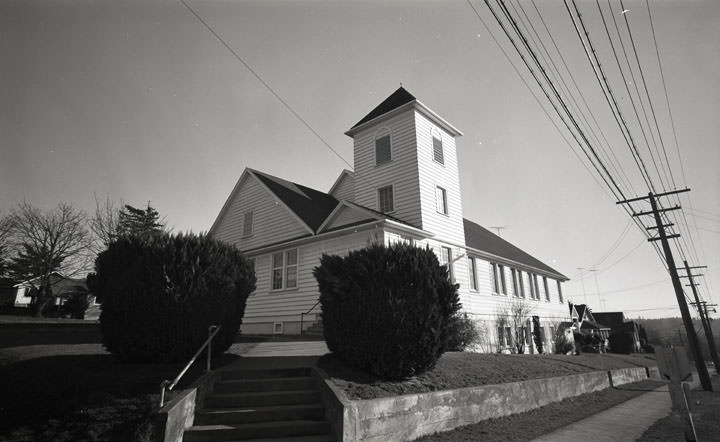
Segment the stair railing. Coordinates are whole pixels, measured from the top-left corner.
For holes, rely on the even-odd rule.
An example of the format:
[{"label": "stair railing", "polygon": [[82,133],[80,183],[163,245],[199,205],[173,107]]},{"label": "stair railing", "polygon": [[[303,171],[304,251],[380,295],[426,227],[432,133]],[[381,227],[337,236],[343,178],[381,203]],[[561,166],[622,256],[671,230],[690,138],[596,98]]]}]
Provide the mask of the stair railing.
[{"label": "stair railing", "polygon": [[[304,335],[303,334],[304,316],[309,314],[320,304],[320,300],[318,300],[307,312],[303,312],[301,313],[300,330],[300,336]],[[316,316],[317,318],[317,313]]]},{"label": "stair railing", "polygon": [[208,337],[177,376],[172,380],[163,380],[160,385],[160,394],[159,407],[162,408],[165,404],[165,397],[166,393],[172,390],[178,383],[203,350],[207,347],[207,352],[206,371],[211,371],[211,345],[212,340],[222,326],[218,325],[210,325],[208,329]]}]

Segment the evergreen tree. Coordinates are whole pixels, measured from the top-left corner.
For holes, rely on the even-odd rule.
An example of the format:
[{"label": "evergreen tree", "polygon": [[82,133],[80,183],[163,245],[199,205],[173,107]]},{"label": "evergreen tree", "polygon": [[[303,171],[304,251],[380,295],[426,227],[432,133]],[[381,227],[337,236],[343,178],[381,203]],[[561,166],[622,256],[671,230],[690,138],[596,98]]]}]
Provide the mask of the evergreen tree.
[{"label": "evergreen tree", "polygon": [[140,236],[151,235],[155,235],[163,232],[165,225],[159,218],[159,214],[157,210],[150,206],[149,201],[146,209],[139,209],[127,204],[126,203],[119,213],[118,229],[120,235]]}]

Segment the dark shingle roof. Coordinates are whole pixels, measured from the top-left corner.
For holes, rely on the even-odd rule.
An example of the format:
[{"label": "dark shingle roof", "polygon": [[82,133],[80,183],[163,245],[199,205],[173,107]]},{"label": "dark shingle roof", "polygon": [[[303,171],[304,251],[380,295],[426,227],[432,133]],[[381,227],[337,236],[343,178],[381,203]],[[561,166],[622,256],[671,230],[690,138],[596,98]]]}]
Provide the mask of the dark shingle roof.
[{"label": "dark shingle roof", "polygon": [[254,170],[251,172],[256,176],[291,210],[300,218],[315,232],[335,208],[338,204],[338,200],[328,194],[294,183]]},{"label": "dark shingle roof", "polygon": [[351,130],[373,119],[391,111],[403,105],[416,100],[416,98],[401,86],[399,89],[398,89],[351,128]]},{"label": "dark shingle roof", "polygon": [[467,246],[482,251],[520,263],[548,273],[567,280],[568,278],[539,260],[481,226],[464,218],[465,241]]}]

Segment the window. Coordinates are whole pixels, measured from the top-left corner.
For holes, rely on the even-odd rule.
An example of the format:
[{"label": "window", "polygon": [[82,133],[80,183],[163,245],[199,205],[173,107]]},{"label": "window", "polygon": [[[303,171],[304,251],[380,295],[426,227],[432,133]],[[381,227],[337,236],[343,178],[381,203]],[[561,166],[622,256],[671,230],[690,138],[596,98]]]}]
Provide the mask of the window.
[{"label": "window", "polygon": [[253,232],[253,211],[249,211],[244,213],[243,228],[243,236],[251,236]]},{"label": "window", "polygon": [[498,279],[497,266],[495,263],[491,263],[490,272],[490,276],[492,291],[494,293],[499,293],[499,283]]},{"label": "window", "polygon": [[437,186],[436,189],[436,211],[445,215],[448,215],[448,211],[447,196],[446,191],[444,188]]},{"label": "window", "polygon": [[561,282],[558,280],[556,281],[557,285],[557,288],[559,300],[559,301],[562,305],[564,303],[561,286]]},{"label": "window", "polygon": [[278,290],[296,288],[297,284],[298,250],[296,249],[274,253],[272,256],[272,271],[271,276],[272,290]]},{"label": "window", "polygon": [[469,262],[470,280],[471,286],[471,290],[477,291],[478,289],[477,271],[475,258],[471,257],[468,258]]},{"label": "window", "polygon": [[517,276],[519,289],[519,293],[520,297],[525,298],[525,286],[523,278],[523,274],[521,270],[517,270]]},{"label": "window", "polygon": [[375,147],[376,165],[378,165],[391,161],[391,148],[390,135],[386,135],[375,139]]},{"label": "window", "polygon": [[549,291],[547,278],[544,275],[543,278],[543,283],[546,299],[547,302],[550,302],[550,293]]},{"label": "window", "polygon": [[441,164],[444,164],[444,155],[442,141],[439,137],[433,136],[433,160]]},{"label": "window", "polygon": [[513,286],[513,294],[515,297],[519,297],[519,290],[517,277],[517,273],[515,269],[511,269],[512,282]]},{"label": "window", "polygon": [[530,299],[535,299],[536,295],[536,288],[533,282],[532,274],[528,272],[527,274],[528,278],[528,282]]},{"label": "window", "polygon": [[441,265],[446,265],[448,270],[450,281],[454,282],[454,278],[452,262],[452,250],[448,247],[441,247],[441,251],[440,262]]},{"label": "window", "polygon": [[540,298],[540,292],[537,275],[533,273],[532,278],[532,283],[534,286],[535,299],[539,300]]},{"label": "window", "polygon": [[507,290],[505,274],[505,269],[503,265],[498,265],[498,269],[500,286],[500,293],[507,295]]},{"label": "window", "polygon": [[384,213],[389,213],[394,211],[394,203],[393,186],[389,185],[378,189],[378,211]]}]

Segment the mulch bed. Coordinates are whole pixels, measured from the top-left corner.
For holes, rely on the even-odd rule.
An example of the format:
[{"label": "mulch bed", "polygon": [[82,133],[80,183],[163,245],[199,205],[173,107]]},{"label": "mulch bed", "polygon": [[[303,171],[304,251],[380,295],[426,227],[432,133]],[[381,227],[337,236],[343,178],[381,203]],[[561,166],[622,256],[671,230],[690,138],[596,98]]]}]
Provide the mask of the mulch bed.
[{"label": "mulch bed", "polygon": [[555,355],[516,355],[461,353],[445,353],[434,368],[407,380],[391,382],[351,369],[331,355],[322,356],[318,363],[328,374],[334,383],[352,399],[367,399],[483,385],[489,385],[577,374],[593,371],[642,366],[656,366],[654,355],[583,354],[575,356]]}]

